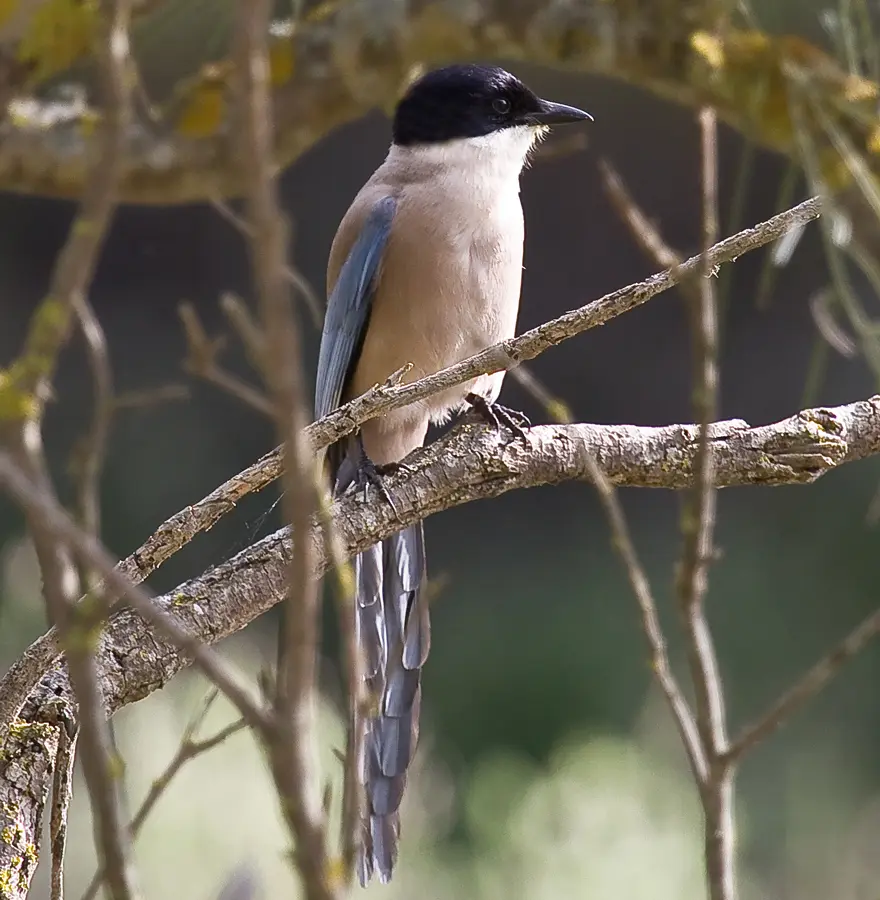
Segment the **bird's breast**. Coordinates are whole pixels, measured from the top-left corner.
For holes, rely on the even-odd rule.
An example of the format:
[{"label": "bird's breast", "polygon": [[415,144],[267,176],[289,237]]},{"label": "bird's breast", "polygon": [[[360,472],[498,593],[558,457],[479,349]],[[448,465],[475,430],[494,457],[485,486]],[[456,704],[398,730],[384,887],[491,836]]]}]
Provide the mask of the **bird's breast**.
[{"label": "bird's breast", "polygon": [[[401,193],[392,230],[377,279],[369,325],[352,385],[352,394],[359,394],[409,362],[414,365],[406,379],[414,380],[458,362],[514,334],[521,286],[523,250],[523,218],[517,183],[491,192],[476,190],[465,185],[454,191],[437,192],[412,186]],[[468,385],[433,400],[431,406],[441,410],[459,405]],[[431,408],[432,419],[438,410]]]},{"label": "bird's breast", "polygon": [[427,327],[433,335],[438,368],[451,364],[513,334],[518,309],[521,286],[523,250],[523,218],[518,192],[509,190],[488,197],[479,191],[462,189],[448,202],[424,216],[419,215],[421,204],[413,204],[413,228],[402,231],[401,254],[412,260],[416,282],[409,286],[406,295],[395,299],[411,311],[415,332]]}]

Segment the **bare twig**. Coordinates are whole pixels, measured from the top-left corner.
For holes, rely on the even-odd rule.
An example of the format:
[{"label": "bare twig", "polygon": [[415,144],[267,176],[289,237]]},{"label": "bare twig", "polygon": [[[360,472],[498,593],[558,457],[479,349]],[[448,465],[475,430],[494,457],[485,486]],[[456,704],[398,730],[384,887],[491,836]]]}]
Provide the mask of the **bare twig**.
[{"label": "bare twig", "polygon": [[612,484],[593,456],[587,456],[585,460],[587,472],[598,493],[609,524],[613,547],[621,559],[641,613],[643,630],[649,649],[651,668],[669,707],[683,744],[687,759],[697,784],[705,783],[708,773],[708,764],[694,716],[672,670],[666,648],[666,643],[650,583],[633,543],[622,507]]},{"label": "bare twig", "polygon": [[569,405],[560,397],[552,393],[550,389],[529,369],[522,364],[509,370],[510,377],[514,380],[541,405],[549,417],[554,421],[564,424],[573,422],[574,418]]},{"label": "bare twig", "polygon": [[[76,310],[87,351],[93,386],[93,408],[92,421],[76,456],[73,468],[77,475],[79,516],[85,530],[96,537],[101,534],[101,479],[112,418],[115,406],[113,387],[113,375],[104,332],[89,302],[81,296],[76,304]],[[80,579],[90,591],[97,589],[97,584],[91,573],[83,572]]]},{"label": "bare twig", "polygon": [[244,300],[235,294],[227,291],[220,296],[220,308],[223,313],[243,344],[246,356],[251,364],[258,372],[262,372],[265,366],[265,339],[257,321],[253,317]]},{"label": "bare twig", "polygon": [[836,320],[831,307],[839,302],[836,294],[826,286],[812,295],[809,302],[809,308],[815,325],[820,337],[837,352],[848,359],[854,358],[858,351],[857,345]]},{"label": "bare twig", "polygon": [[[114,407],[113,378],[105,336],[90,304],[83,294],[76,298],[75,308],[86,347],[93,385],[93,411],[91,424],[74,454],[71,465],[77,484],[79,518],[83,528],[89,534],[97,538],[101,529],[101,477]],[[53,782],[50,833],[52,863],[50,881],[52,900],[64,900],[64,862],[76,740],[68,734],[67,727],[60,727]],[[91,594],[99,589],[99,581],[91,567],[79,565],[79,580]],[[119,768],[106,759],[101,763],[111,770]],[[112,739],[106,745],[112,748]]]},{"label": "bare twig", "polygon": [[[95,820],[95,841],[98,854],[107,870],[109,891],[114,900],[131,900],[139,896],[119,795],[120,761],[115,758],[105,716],[103,696],[89,634],[89,627],[76,603],[78,592],[75,586],[60,604],[56,603],[51,611],[65,650],[79,711],[81,760]],[[70,301],[79,311],[87,331],[90,324],[84,296],[115,204],[115,191],[121,171],[121,151],[129,116],[129,80],[130,72],[128,34],[130,7],[128,0],[105,0],[101,4],[100,26],[98,44],[105,109],[103,152],[95,167],[95,193],[84,202],[81,222],[74,224],[70,240],[62,252],[58,269],[64,268],[64,254],[70,250],[71,277],[81,279],[71,287]],[[67,543],[36,512],[28,510],[31,524],[40,521],[39,528],[59,547]],[[87,227],[89,236],[78,248],[77,239]],[[97,491],[97,484],[90,481],[84,490]],[[91,237],[90,232],[98,225],[97,236]],[[80,560],[82,566],[88,570],[88,561]]]},{"label": "bare twig", "polygon": [[210,338],[205,331],[192,303],[183,302],[179,305],[178,311],[187,341],[187,356],[184,362],[184,366],[187,372],[222,389],[259,413],[271,417],[273,412],[272,406],[260,392],[225,370],[218,364],[218,356],[224,344],[224,338]]},{"label": "bare twig", "polygon": [[[612,546],[621,560],[640,610],[643,631],[648,645],[651,669],[668,705],[685,750],[685,755],[698,785],[706,779],[708,767],[694,715],[671,667],[657,606],[647,574],[640,560],[615,488],[593,454],[585,456],[586,471],[600,498],[610,529]],[[571,422],[570,413],[564,401],[553,396],[536,377],[519,366],[511,370],[511,375],[527,374],[521,381],[544,406],[550,416],[562,425]],[[616,171],[603,161],[602,174],[620,212],[636,231],[641,231],[641,213],[631,199]]]},{"label": "bare twig", "polygon": [[[638,206],[614,168],[608,161],[600,160],[600,170],[611,201],[644,252],[655,264],[668,266],[672,272],[680,272],[682,264],[678,254],[670,247]],[[698,790],[705,806],[705,798],[713,777],[713,759],[710,744],[706,742],[704,733],[705,707],[699,705],[700,696],[698,692],[697,715],[691,719],[697,729],[697,744],[684,742]],[[700,273],[702,277],[700,284],[686,278],[679,284],[694,311],[700,316],[706,299],[702,283],[709,277],[704,264]],[[700,424],[695,461],[694,490],[702,497],[698,487],[700,483],[696,463],[702,457],[701,473],[705,475],[709,431]],[[714,190],[705,193],[708,198],[704,218],[704,241],[711,227],[717,228],[717,211],[713,214],[710,204],[714,195]],[[687,634],[692,638],[689,606],[685,618]],[[708,165],[704,165],[704,184],[711,176]],[[681,712],[676,717],[679,732],[683,730],[680,721]],[[697,409],[697,420],[702,423],[702,409]],[[684,710],[691,714],[689,706],[682,701]],[[698,376],[705,376],[705,367],[701,367]],[[695,387],[695,400],[700,387]],[[693,641],[689,640],[688,647],[693,648]],[[708,814],[705,828],[708,835]],[[697,359],[697,367],[703,360]]]},{"label": "bare twig", "polygon": [[[246,727],[244,720],[240,719],[224,727],[209,738],[197,739],[196,734],[201,728],[218,694],[217,689],[212,689],[207,695],[186,726],[177,750],[166,768],[153,782],[147,794],[132,819],[130,827],[132,839],[136,839],[152,811],[179,772],[187,763],[212,750]],[[99,867],[82,896],[81,900],[93,900],[104,881],[104,871]]]},{"label": "bare twig", "polygon": [[[297,270],[285,264],[282,268],[285,277],[290,286],[301,295],[309,311],[313,326],[318,330],[322,327],[324,312],[322,304],[315,292],[304,276]],[[253,233],[250,225],[239,216],[226,201],[214,194],[210,199],[211,204],[220,215],[250,240],[253,240]]]},{"label": "bare twig", "polygon": [[844,665],[860,653],[868,643],[880,634],[880,609],[869,615],[848,635],[830,650],[776,700],[767,711],[743,729],[730,743],[725,759],[731,765],[738,763],[746,753],[773,733],[808,701],[820,692],[836,675]]},{"label": "bare twig", "polygon": [[272,3],[268,0],[240,0],[238,21],[241,137],[241,152],[248,213],[251,260],[258,288],[265,345],[264,375],[270,394],[283,454],[283,506],[286,519],[299,538],[295,543],[287,575],[288,599],[282,611],[274,726],[267,749],[283,813],[295,841],[294,855],[306,895],[311,900],[332,900],[335,892],[329,881],[326,846],[326,820],[316,793],[314,712],[317,662],[319,598],[314,543],[307,537],[319,506],[316,461],[304,432],[309,419],[298,329],[292,310],[286,272],[287,232],[276,192],[267,35]]},{"label": "bare twig", "polygon": [[697,722],[710,770],[700,789],[704,814],[705,856],[709,896],[714,900],[735,900],[733,797],[733,772],[723,759],[727,749],[726,716],[722,683],[712,635],[705,613],[705,598],[708,584],[707,569],[714,553],[716,491],[709,428],[718,411],[718,328],[714,273],[708,253],[717,239],[718,219],[717,196],[717,124],[714,110],[705,106],[700,113],[703,214],[702,218],[703,260],[697,290],[689,303],[694,374],[693,403],[695,419],[700,427],[693,486],[682,506],[681,527],[683,546],[677,581],[691,675],[696,699]]},{"label": "bare twig", "polygon": [[[607,159],[600,159],[598,165],[605,189],[613,206],[624,222],[646,256],[655,264],[680,274],[681,260],[678,254],[667,245],[660,233],[636,203],[613,165]],[[677,286],[683,291],[693,295],[699,290],[690,278],[683,278]]]},{"label": "bare twig", "polygon": [[[716,124],[714,111],[705,107],[700,114],[703,207],[702,230],[703,257],[698,280],[684,280],[681,285],[687,299],[691,322],[694,368],[694,409],[700,432],[694,466],[694,483],[682,509],[683,550],[677,581],[691,675],[695,690],[700,752],[704,764],[700,778],[689,749],[705,817],[705,854],[709,895],[714,900],[734,900],[732,793],[732,770],[721,761],[726,748],[726,727],[722,688],[712,636],[704,612],[708,565],[711,561],[715,513],[715,491],[709,427],[717,412],[718,379],[717,366],[718,320],[714,280],[715,268],[710,261],[710,252],[718,237]],[[644,251],[658,264],[669,266],[672,271],[681,271],[679,258],[637,206],[611,165],[603,160],[599,165],[610,197]]]},{"label": "bare twig", "polygon": [[168,788],[172,780],[184,765],[197,757],[210,751],[247,726],[244,720],[240,719],[229,724],[210,737],[200,740],[194,738],[195,727],[188,731],[175,756],[166,769],[153,783],[147,795],[134,816],[131,825],[132,835],[136,837],[140,832],[153,808]]}]

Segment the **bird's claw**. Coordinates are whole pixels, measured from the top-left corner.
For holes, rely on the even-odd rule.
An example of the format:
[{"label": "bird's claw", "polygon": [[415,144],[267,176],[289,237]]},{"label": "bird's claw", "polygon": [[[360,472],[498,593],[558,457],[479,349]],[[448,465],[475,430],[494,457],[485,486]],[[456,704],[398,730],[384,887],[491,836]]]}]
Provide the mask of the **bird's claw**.
[{"label": "bird's claw", "polygon": [[403,472],[407,474],[413,474],[416,470],[412,467],[400,461],[396,461],[382,464],[374,464],[375,469],[378,474],[382,476]]},{"label": "bird's claw", "polygon": [[518,410],[514,410],[497,403],[489,403],[483,396],[472,393],[468,393],[465,399],[479,416],[488,424],[499,430],[506,428],[517,438],[526,439],[524,428],[531,428],[531,423],[527,416]]},{"label": "bird's claw", "polygon": [[363,497],[366,502],[369,485],[375,487],[379,493],[391,508],[396,518],[400,521],[400,515],[394,502],[384,483],[384,476],[403,470],[412,471],[409,467],[401,463],[395,462],[376,465],[362,449],[360,463],[359,463],[354,483],[355,490],[359,489],[363,490]]}]

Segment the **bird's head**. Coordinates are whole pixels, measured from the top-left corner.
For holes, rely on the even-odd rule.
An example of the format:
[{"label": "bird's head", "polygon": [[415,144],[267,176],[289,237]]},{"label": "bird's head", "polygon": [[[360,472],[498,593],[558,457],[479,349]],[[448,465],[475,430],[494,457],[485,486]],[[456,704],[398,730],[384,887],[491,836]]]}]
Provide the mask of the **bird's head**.
[{"label": "bird's head", "polygon": [[531,147],[552,125],[591,120],[593,116],[577,108],[541,99],[514,75],[499,67],[467,64],[449,66],[429,72],[414,82],[399,102],[393,119],[393,143],[402,148],[437,147],[465,142],[520,155],[523,162]]}]

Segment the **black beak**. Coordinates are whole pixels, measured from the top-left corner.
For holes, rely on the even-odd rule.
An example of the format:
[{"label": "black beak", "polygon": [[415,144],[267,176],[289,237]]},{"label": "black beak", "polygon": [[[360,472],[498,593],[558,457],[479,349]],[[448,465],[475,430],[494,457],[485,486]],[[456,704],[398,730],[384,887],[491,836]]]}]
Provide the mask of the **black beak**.
[{"label": "black beak", "polygon": [[524,116],[525,124],[534,125],[555,125],[587,120],[593,121],[593,117],[589,113],[574,107],[539,99],[539,111],[529,113]]}]

